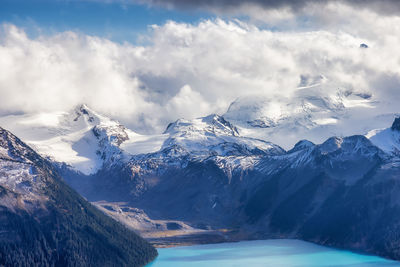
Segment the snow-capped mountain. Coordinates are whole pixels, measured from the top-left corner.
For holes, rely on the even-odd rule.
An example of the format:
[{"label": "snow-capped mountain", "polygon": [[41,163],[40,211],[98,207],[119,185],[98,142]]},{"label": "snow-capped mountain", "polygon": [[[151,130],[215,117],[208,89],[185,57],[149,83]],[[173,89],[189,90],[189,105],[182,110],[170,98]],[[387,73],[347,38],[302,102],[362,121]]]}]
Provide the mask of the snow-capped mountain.
[{"label": "snow-capped mountain", "polygon": [[247,97],[238,99],[232,103],[227,111],[223,116],[232,123],[236,125],[241,135],[263,139],[279,145],[286,149],[290,149],[299,139],[307,139],[317,144],[332,136],[347,136],[357,134],[365,134],[371,130],[384,127],[393,121],[395,115],[384,110],[378,111],[375,106],[384,104],[376,102],[373,95],[365,92],[350,90],[338,89],[327,82],[322,82],[298,88],[293,95],[287,97],[265,96]]},{"label": "snow-capped mountain", "polygon": [[79,105],[73,111],[46,114],[24,115],[16,115],[0,118],[0,124],[11,129],[22,137],[24,141],[28,143],[43,155],[50,158],[56,162],[68,164],[74,169],[86,175],[91,175],[107,165],[124,161],[135,155],[153,153],[178,153],[173,157],[181,157],[185,154],[202,158],[218,155],[222,156],[235,155],[251,155],[284,152],[281,148],[269,142],[258,139],[242,137],[234,126],[222,117],[214,114],[206,117],[190,120],[181,119],[169,125],[163,134],[155,135],[140,135],[128,129],[119,123],[90,109],[85,105]]},{"label": "snow-capped mountain", "polygon": [[[191,120],[186,120],[180,119],[173,123],[169,124],[164,133],[167,137],[159,151],[145,154],[133,155],[127,164],[131,176],[156,175],[162,175],[175,168],[177,169],[184,168],[192,162],[205,162],[209,161],[218,165],[221,170],[231,176],[234,171],[242,171],[252,169],[260,158],[267,155],[280,155],[286,153],[282,148],[269,142],[258,139],[240,136],[235,126],[228,122],[223,117],[213,114],[208,116]],[[144,184],[141,184],[140,191],[145,190]]]},{"label": "snow-capped mountain", "polygon": [[[126,135],[123,128],[116,123],[91,111],[86,105],[80,105],[70,112],[62,112],[42,114],[26,115],[13,115],[1,119],[1,125],[12,130],[26,142],[37,150],[44,156],[49,157],[54,161],[67,163],[76,169],[86,174],[92,173],[99,169],[102,165],[101,157],[103,152],[108,148],[104,146],[110,144],[110,149],[112,149],[113,143],[102,142],[98,139],[104,139],[107,134],[117,133],[116,138],[124,138]],[[105,127],[110,127],[110,131],[100,131]]]},{"label": "snow-capped mountain", "polygon": [[194,156],[206,157],[216,155],[222,156],[237,155],[251,155],[275,153],[281,153],[285,152],[280,147],[269,142],[258,139],[241,137],[236,127],[219,115],[213,114],[206,117],[189,120],[180,119],[173,123],[169,124],[165,132],[170,135],[165,141],[162,147],[162,150],[173,146],[181,148]]},{"label": "snow-capped mountain", "polygon": [[247,194],[248,198],[245,202],[244,214],[253,229],[257,238],[267,238],[276,237],[297,238],[331,246],[360,250],[398,259],[400,258],[400,251],[394,248],[399,240],[392,234],[397,233],[399,225],[396,211],[400,209],[400,202],[397,195],[400,191],[399,183],[400,171],[399,158],[383,151],[364,136],[358,135],[347,137],[331,137],[318,146],[306,141],[299,142],[292,150],[281,156],[265,158],[254,168],[262,174],[252,175],[253,179],[258,176],[263,177],[248,189]]},{"label": "snow-capped mountain", "polygon": [[[90,175],[111,164],[127,161],[132,157],[139,158],[154,152],[161,161],[168,154],[170,158],[182,158],[184,154],[192,157],[205,158],[213,156],[227,166],[252,166],[251,161],[234,159],[227,157],[283,153],[281,146],[288,150],[300,139],[306,139],[318,144],[331,136],[342,136],[367,133],[373,129],[380,128],[388,120],[393,118],[394,114],[386,114],[365,123],[361,118],[359,123],[354,123],[358,113],[362,113],[375,104],[372,96],[365,93],[337,90],[329,96],[323,96],[319,91],[324,90],[327,83],[323,77],[316,79],[304,79],[303,86],[298,89],[292,98],[243,98],[233,102],[224,116],[214,114],[204,117],[190,120],[180,119],[168,125],[164,133],[155,135],[141,135],[125,127],[118,122],[96,112],[85,105],[80,105],[68,112],[14,115],[0,117],[0,125],[13,131],[42,155],[48,157],[53,161],[66,164],[85,175]],[[394,143],[390,147],[396,146],[396,133],[387,129],[378,135],[391,134]],[[379,142],[376,130],[367,134],[373,142]]]},{"label": "snow-capped mountain", "polygon": [[[134,153],[147,153],[159,150],[158,140],[161,136],[141,136],[126,128],[117,121],[113,120],[94,111],[85,105],[80,105],[68,112],[61,112],[27,115],[13,115],[0,118],[0,125],[11,130],[19,136],[27,143],[33,147],[43,156],[48,157],[53,161],[68,164],[74,169],[88,175],[96,172],[105,165],[109,164],[122,159],[124,155],[120,147],[129,152]],[[143,146],[143,141],[150,141]],[[133,139],[135,142],[128,142]]]},{"label": "snow-capped mountain", "polygon": [[[353,184],[363,177],[365,173],[377,158],[384,160],[391,157],[385,154],[381,149],[376,146],[368,139],[365,136],[359,135],[347,137],[331,137],[321,144],[317,145],[305,140],[298,142],[293,149],[289,151],[284,155],[275,157],[274,160],[286,162],[288,168],[297,170],[313,168],[315,169],[324,168],[324,171],[347,184]],[[258,167],[266,170],[271,167],[270,160],[261,163]],[[281,166],[274,171],[282,170]]]}]

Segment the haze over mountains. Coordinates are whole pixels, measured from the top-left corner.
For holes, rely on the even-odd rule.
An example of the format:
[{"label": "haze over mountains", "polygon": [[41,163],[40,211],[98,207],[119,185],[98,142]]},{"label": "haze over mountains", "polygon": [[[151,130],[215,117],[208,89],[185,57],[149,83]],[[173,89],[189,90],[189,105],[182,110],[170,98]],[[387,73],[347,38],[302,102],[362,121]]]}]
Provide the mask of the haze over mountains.
[{"label": "haze over mountains", "polygon": [[[326,82],[323,76],[313,79],[304,77],[304,85],[300,87],[289,97],[266,97],[259,96],[239,98],[230,105],[224,117],[239,127],[239,131],[243,135],[261,138],[280,145],[286,149],[291,149],[299,139],[306,139],[319,144],[331,136],[345,136],[357,134],[365,134],[370,130],[384,128],[393,121],[394,113],[385,111],[377,111],[384,103],[378,103],[374,96],[366,92],[360,92],[339,88],[331,90],[328,86],[335,86]],[[323,91],[330,91],[330,94],[324,94]]]},{"label": "haze over mountains", "polygon": [[[396,113],[391,113],[376,107],[386,104],[377,102],[373,97],[367,93],[338,89],[330,95],[321,95],[319,91],[327,89],[323,87],[326,82],[323,76],[312,79],[304,77],[303,86],[296,91],[295,95],[290,98],[246,97],[240,98],[233,102],[222,117],[234,125],[234,136],[242,137],[237,140],[248,140],[252,138],[276,144],[287,150],[291,149],[299,140],[304,139],[316,143],[320,143],[332,136],[345,136],[357,134],[364,134],[370,137],[380,129],[386,128],[396,118]],[[15,133],[44,156],[50,156],[54,161],[67,163],[84,174],[92,174],[99,170],[105,162],[122,159],[129,155],[134,155],[155,152],[166,146],[171,139],[177,140],[177,133],[168,128],[163,132],[155,135],[145,135],[137,133],[118,122],[95,111],[84,105],[78,105],[72,110],[68,111],[1,116],[0,124]],[[180,139],[196,140],[195,132],[202,134],[193,129],[205,127],[204,118],[194,120],[178,120],[175,124],[181,125],[178,131],[185,132],[193,130],[190,139],[187,135]],[[365,120],[365,113],[369,115],[371,119]],[[231,134],[223,133],[217,136],[225,136]]]}]

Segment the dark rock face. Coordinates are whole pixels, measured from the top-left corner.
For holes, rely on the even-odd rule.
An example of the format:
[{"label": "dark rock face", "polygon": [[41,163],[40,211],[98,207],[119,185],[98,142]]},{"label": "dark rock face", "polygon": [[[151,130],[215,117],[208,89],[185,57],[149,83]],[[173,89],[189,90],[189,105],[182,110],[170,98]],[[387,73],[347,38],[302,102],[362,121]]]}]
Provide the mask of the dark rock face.
[{"label": "dark rock face", "polygon": [[108,217],[94,207],[64,183],[51,164],[42,158],[17,138],[7,131],[0,127],[0,266],[142,266],[155,258],[157,254],[156,250],[140,237],[119,223]]},{"label": "dark rock face", "polygon": [[266,118],[262,118],[264,119],[258,119],[250,121],[247,121],[248,124],[254,127],[261,128],[266,128],[275,127],[276,125],[276,124],[273,120]]},{"label": "dark rock face", "polygon": [[400,131],[400,117],[399,117],[395,119],[391,127],[392,130],[396,131]]},{"label": "dark rock face", "polygon": [[82,116],[86,116],[89,122],[93,122],[94,120],[94,118],[88,110],[88,107],[85,105],[81,105],[77,108],[76,112],[76,116],[74,120],[74,121],[78,121],[78,119]]}]

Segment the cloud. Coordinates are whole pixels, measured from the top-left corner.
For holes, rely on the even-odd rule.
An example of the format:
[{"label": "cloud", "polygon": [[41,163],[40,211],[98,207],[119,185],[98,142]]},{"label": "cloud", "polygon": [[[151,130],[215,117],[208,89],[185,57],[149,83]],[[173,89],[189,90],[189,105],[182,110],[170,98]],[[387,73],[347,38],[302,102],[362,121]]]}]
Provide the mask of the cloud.
[{"label": "cloud", "polygon": [[[0,55],[1,59],[0,68],[0,76],[1,108],[2,112],[29,112],[59,110],[66,110],[71,108],[75,105],[83,102],[109,113],[121,108],[118,112],[124,114],[140,114],[140,110],[146,110],[151,103],[145,101],[147,93],[140,89],[140,83],[137,78],[131,76],[124,70],[122,65],[117,62],[123,49],[118,45],[106,40],[77,34],[72,32],[67,32],[48,37],[43,36],[33,40],[28,38],[24,31],[12,25],[4,25],[1,36]],[[134,122],[138,118],[132,118]]]},{"label": "cloud", "polygon": [[170,8],[176,8],[186,10],[205,10],[218,13],[218,14],[225,13],[232,13],[250,15],[254,14],[255,9],[272,10],[276,9],[283,10],[288,10],[293,13],[306,13],[325,5],[334,4],[344,4],[359,8],[363,8],[383,14],[398,14],[400,11],[400,3],[396,0],[249,0],[245,1],[237,0],[145,0],[94,0],[98,1],[132,3],[143,3],[152,6],[160,6]]},{"label": "cloud", "polygon": [[[384,17],[367,10],[357,12],[350,6],[341,6],[336,12],[345,18],[347,23],[339,26],[328,21],[322,29],[279,31],[262,29],[249,22],[238,20],[205,20],[197,24],[189,24],[170,21],[163,25],[153,25],[143,37],[146,45],[118,44],[106,39],[72,32],[66,32],[29,39],[23,30],[12,25],[4,25],[0,35],[0,113],[67,110],[80,103],[86,103],[94,109],[118,119],[123,123],[140,132],[162,132],[168,123],[182,117],[190,118],[215,113],[223,114],[231,102],[238,98],[248,96],[264,96],[289,99],[306,78],[312,80],[322,74],[329,81],[318,93],[322,95],[335,95],[338,88],[372,95],[371,101],[375,104],[374,112],[398,112],[396,106],[400,100],[400,55],[397,51],[400,44],[400,19],[396,17]],[[369,49],[360,49],[361,42],[368,45]]]},{"label": "cloud", "polygon": [[209,104],[202,96],[200,92],[193,91],[189,85],[186,85],[181,88],[179,92],[168,101],[166,105],[166,111],[170,114],[172,113],[177,115],[178,117],[182,118],[186,117],[191,118],[196,117],[202,114],[206,114],[212,109]]},{"label": "cloud", "polygon": [[[372,8],[388,12],[397,12],[400,10],[400,6],[397,0],[249,0],[245,1],[237,0],[145,0],[85,0],[88,1],[93,1],[109,3],[122,3],[126,4],[133,3],[142,3],[150,5],[155,5],[174,8],[197,8],[210,9],[217,8],[232,9],[247,5],[256,5],[267,9],[288,8],[295,10],[300,10],[305,7],[312,4],[318,4],[341,3],[347,4],[360,7]],[[83,1],[81,0],[68,0],[74,2]]]}]

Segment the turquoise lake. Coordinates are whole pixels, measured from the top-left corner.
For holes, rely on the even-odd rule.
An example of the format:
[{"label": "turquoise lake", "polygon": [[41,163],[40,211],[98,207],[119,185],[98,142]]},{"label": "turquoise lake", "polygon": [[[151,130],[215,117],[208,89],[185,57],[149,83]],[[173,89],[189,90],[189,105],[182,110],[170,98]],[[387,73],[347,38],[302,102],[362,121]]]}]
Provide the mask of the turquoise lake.
[{"label": "turquoise lake", "polygon": [[319,266],[342,267],[372,267],[370,266],[379,267],[392,266],[400,267],[400,262],[391,261],[380,257],[360,254],[342,250],[338,250],[321,246],[298,240],[281,240],[246,241],[234,243],[227,243],[181,247],[167,248],[158,249],[159,255],[155,261],[146,267],[206,267],[210,266],[225,267],[237,266],[256,267],[315,267]]}]

